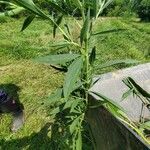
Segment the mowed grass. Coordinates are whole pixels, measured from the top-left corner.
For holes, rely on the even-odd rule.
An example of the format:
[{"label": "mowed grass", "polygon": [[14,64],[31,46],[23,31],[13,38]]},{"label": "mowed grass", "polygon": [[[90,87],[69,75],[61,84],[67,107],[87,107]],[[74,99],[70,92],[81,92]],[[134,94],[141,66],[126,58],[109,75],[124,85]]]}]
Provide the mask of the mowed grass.
[{"label": "mowed grass", "polygon": [[[56,41],[61,40],[61,36],[57,34],[56,39],[52,39],[52,26],[48,22],[37,19],[23,32],[20,31],[22,25],[23,19],[10,19],[6,22],[0,24],[0,87],[6,87],[6,91],[9,84],[14,84],[20,88],[19,95],[20,102],[23,103],[25,111],[25,123],[22,129],[15,133],[11,133],[9,129],[12,117],[9,115],[4,115],[0,116],[0,149],[12,150],[21,149],[54,149],[49,146],[50,140],[50,130],[48,124],[52,122],[51,117],[47,114],[50,109],[44,109],[42,103],[46,99],[48,95],[58,87],[62,86],[63,80],[63,74],[46,65],[38,64],[32,61],[35,57],[46,55],[50,53],[57,53],[57,51],[61,52],[61,50],[52,49],[50,45]],[[97,46],[97,55],[96,66],[109,60],[120,59],[135,59],[140,61],[140,63],[149,62],[150,60],[149,53],[150,55],[150,23],[141,23],[135,20],[124,20],[120,18],[101,18],[96,24],[91,41],[91,47],[96,44]],[[111,71],[116,69],[116,66],[101,70],[95,70],[95,74]],[[73,34],[79,32],[78,28],[72,24]],[[127,66],[120,65],[117,69]]]}]

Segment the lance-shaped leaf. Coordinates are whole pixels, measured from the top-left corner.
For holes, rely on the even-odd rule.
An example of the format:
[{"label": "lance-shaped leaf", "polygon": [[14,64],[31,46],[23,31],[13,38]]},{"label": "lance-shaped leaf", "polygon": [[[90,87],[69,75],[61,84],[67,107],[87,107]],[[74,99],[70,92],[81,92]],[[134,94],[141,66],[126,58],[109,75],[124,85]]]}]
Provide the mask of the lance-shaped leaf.
[{"label": "lance-shaped leaf", "polygon": [[[17,4],[27,9],[28,10],[29,10],[34,14],[35,14],[43,18],[43,19],[47,19],[51,21],[53,24],[57,26],[57,24],[56,23],[50,15],[46,15],[43,11],[41,11],[39,7],[36,6],[32,0],[14,0]],[[58,26],[59,29],[62,33],[64,35],[67,37],[67,36],[63,30],[64,29],[62,29],[59,27]]]},{"label": "lance-shaped leaf", "polygon": [[56,31],[57,27],[61,24],[63,17],[63,15],[61,15],[56,22],[56,24],[54,24],[53,32],[53,36],[55,39]]},{"label": "lance-shaped leaf", "polygon": [[22,32],[24,30],[28,27],[35,17],[35,15],[31,15],[27,17],[24,22],[21,30]]},{"label": "lance-shaped leaf", "polygon": [[66,24],[64,25],[67,30],[68,33],[71,37],[71,33],[70,28],[68,24]]},{"label": "lance-shaped leaf", "polygon": [[37,62],[45,64],[60,65],[64,65],[64,64],[73,60],[78,57],[80,56],[77,54],[60,54],[58,55],[50,55],[37,58],[34,60]]},{"label": "lance-shaped leaf", "polygon": [[71,0],[72,2],[77,8],[82,9],[82,2],[81,4],[80,0]]},{"label": "lance-shaped leaf", "polygon": [[54,109],[50,112],[50,115],[55,115],[59,113],[60,111],[61,113],[61,111],[60,107],[58,107]]},{"label": "lance-shaped leaf", "polygon": [[71,108],[72,104],[73,104],[74,100],[68,100],[65,104],[63,108],[64,110],[70,108]]},{"label": "lance-shaped leaf", "polygon": [[122,95],[122,100],[126,99],[129,95],[133,94],[133,89],[131,89],[129,90]]},{"label": "lance-shaped leaf", "polygon": [[140,128],[141,128],[145,129],[150,130],[150,121],[147,121],[147,122],[140,124]]},{"label": "lance-shaped leaf", "polygon": [[101,94],[96,92],[91,91],[89,92],[97,96],[98,97],[99,97],[98,101],[99,100],[103,102],[103,106],[109,111],[116,117],[120,118],[124,118],[128,119],[127,115],[125,113],[124,109],[115,102],[109,98]]},{"label": "lance-shaped leaf", "polygon": [[17,15],[18,14],[25,10],[23,7],[16,7],[18,8],[14,8],[11,10],[3,12],[0,12],[0,17],[11,16]]},{"label": "lance-shaped leaf", "polygon": [[96,47],[94,46],[90,55],[89,60],[89,61],[92,66],[96,58]]},{"label": "lance-shaped leaf", "polygon": [[27,9],[28,11],[29,9],[32,13],[37,15],[41,17],[46,19],[50,19],[52,22],[52,19],[43,12],[40,10],[41,9],[37,7],[32,0],[14,0],[14,2],[15,2],[19,5]]},{"label": "lance-shaped leaf", "polygon": [[44,102],[44,105],[47,106],[53,103],[60,101],[60,100],[62,97],[62,95],[63,93],[61,88],[60,88],[56,90],[57,91],[53,93],[49,96],[48,97]]},{"label": "lance-shaped leaf", "polygon": [[63,109],[67,109],[70,108],[70,110],[75,108],[81,100],[77,99],[72,99],[74,100],[68,100],[65,104],[63,108]]},{"label": "lance-shaped leaf", "polygon": [[96,92],[90,91],[90,93],[94,93],[93,94],[100,98],[100,100],[107,102],[105,103],[110,103],[111,104],[115,107],[121,110],[123,110],[123,108],[121,107],[115,102],[109,98],[101,94]]},{"label": "lance-shaped leaf", "polygon": [[74,112],[75,110],[75,109],[81,101],[82,100],[76,100],[78,99],[74,100],[74,102],[72,104],[70,112]]},{"label": "lance-shaped leaf", "polygon": [[76,59],[75,59],[71,65],[69,66],[67,74],[66,73],[63,89],[65,99],[66,98],[68,98],[68,97],[72,91],[75,86],[76,83],[81,72],[83,61],[82,63],[82,58],[80,57]]},{"label": "lance-shaped leaf", "polygon": [[[131,77],[128,77],[122,81],[132,90],[134,94],[139,95],[139,94],[146,98],[150,98],[150,94],[137,84]],[[150,100],[149,101],[150,103]]]},{"label": "lance-shaped leaf", "polygon": [[78,132],[78,135],[76,141],[76,150],[82,150],[82,139],[81,128]]},{"label": "lance-shaped leaf", "polygon": [[[104,9],[108,7],[114,0],[106,0],[108,1],[104,0],[101,0],[97,3],[99,3],[99,10],[97,11],[96,18],[98,18],[98,16],[102,13]],[[97,6],[96,5],[96,7],[97,7]]]},{"label": "lance-shaped leaf", "polygon": [[[107,0],[107,2],[105,2],[105,4],[103,8],[104,9],[108,7],[114,0]],[[104,0],[104,1],[105,1],[106,0]]]},{"label": "lance-shaped leaf", "polygon": [[65,14],[63,15],[67,15],[67,12],[57,4],[56,3],[51,1],[51,0],[46,1],[51,5],[53,9],[54,9],[60,13]]},{"label": "lance-shaped leaf", "polygon": [[112,66],[122,64],[136,64],[140,62],[132,59],[126,59],[124,60],[115,60],[109,61],[103,64],[96,67],[96,69],[100,69]]},{"label": "lance-shaped leaf", "polygon": [[80,123],[80,118],[81,120],[82,115],[79,116],[75,119],[74,120],[71,124],[70,127],[70,133],[73,134],[73,133],[76,129]]},{"label": "lance-shaped leaf", "polygon": [[85,21],[81,30],[80,37],[80,42],[82,46],[84,40],[85,42],[87,40],[90,33],[89,34],[90,28],[90,21],[91,23],[90,18],[90,9],[88,9],[88,11]]},{"label": "lance-shaped leaf", "polygon": [[63,42],[59,42],[49,45],[49,47],[64,47],[62,48],[69,46],[74,46],[78,47],[80,46],[76,43],[67,41],[61,41]]},{"label": "lance-shaped leaf", "polygon": [[16,5],[12,3],[7,1],[3,1],[1,0],[0,3],[1,4],[11,5],[12,6],[16,6]]},{"label": "lance-shaped leaf", "polygon": [[93,7],[94,13],[95,19],[99,11],[99,0],[93,0]]}]

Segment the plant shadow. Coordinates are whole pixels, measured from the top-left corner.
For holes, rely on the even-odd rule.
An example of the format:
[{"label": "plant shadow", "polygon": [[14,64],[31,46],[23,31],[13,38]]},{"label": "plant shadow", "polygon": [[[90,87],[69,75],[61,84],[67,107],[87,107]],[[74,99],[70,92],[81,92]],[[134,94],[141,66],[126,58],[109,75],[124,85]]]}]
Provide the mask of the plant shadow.
[{"label": "plant shadow", "polygon": [[15,102],[22,108],[20,109],[24,109],[24,107],[22,103],[20,102],[19,98],[19,94],[18,94],[20,90],[20,87],[14,84],[10,83],[6,84],[0,84],[0,90],[1,90],[5,91],[8,95],[8,96],[14,100],[15,100]]},{"label": "plant shadow", "polygon": [[9,149],[16,150],[25,149],[23,148],[31,150],[36,149],[41,150],[45,149],[54,150],[56,149],[52,149],[54,148],[50,146],[51,144],[51,139],[48,135],[49,131],[50,131],[50,127],[51,123],[46,123],[42,129],[37,133],[33,133],[29,136],[26,136],[22,138],[18,139],[14,139],[6,141],[6,140],[0,138],[0,149],[6,150]]},{"label": "plant shadow", "polygon": [[92,36],[98,35],[102,35],[110,33],[115,33],[125,31],[128,29],[111,29],[113,30],[108,30],[95,33],[92,34]]}]

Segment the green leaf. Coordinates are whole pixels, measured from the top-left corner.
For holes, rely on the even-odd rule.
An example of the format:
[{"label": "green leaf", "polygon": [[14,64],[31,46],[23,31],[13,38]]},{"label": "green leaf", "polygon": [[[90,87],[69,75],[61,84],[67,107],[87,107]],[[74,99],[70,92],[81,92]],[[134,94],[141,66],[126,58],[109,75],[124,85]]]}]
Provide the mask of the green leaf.
[{"label": "green leaf", "polygon": [[69,128],[70,129],[70,133],[73,134],[73,133],[77,128],[80,122],[81,115],[79,116],[75,119],[74,120],[71,124]]},{"label": "green leaf", "polygon": [[72,112],[76,106],[77,106],[80,101],[81,100],[75,99],[71,100],[68,100],[65,104],[63,108],[63,110],[66,109],[70,108],[70,112]]},{"label": "green leaf", "polygon": [[70,108],[71,108],[72,103],[73,105],[74,100],[68,100],[65,104],[63,108],[64,110]]},{"label": "green leaf", "polygon": [[0,17],[10,16],[14,16],[25,10],[23,7],[16,7],[18,8],[14,8],[11,10],[3,12],[0,12]]},{"label": "green leaf", "polygon": [[15,2],[19,5],[27,9],[28,10],[29,10],[33,13],[41,17],[46,19],[50,19],[51,21],[53,20],[49,17],[36,6],[32,0],[14,0],[14,2]]},{"label": "green leaf", "polygon": [[101,78],[102,77],[98,77],[91,85],[91,87],[97,83]]},{"label": "green leaf", "polygon": [[79,129],[78,134],[76,141],[76,150],[82,150],[82,140],[81,129],[80,131]]},{"label": "green leaf", "polygon": [[68,24],[63,25],[65,26],[69,35],[71,36],[70,28]]},{"label": "green leaf", "polygon": [[109,98],[101,94],[96,92],[90,91],[92,93],[99,97],[101,99],[103,99],[101,100],[107,102],[105,103],[110,103],[111,104],[115,107],[121,110],[122,110],[124,109],[115,102]]},{"label": "green leaf", "polygon": [[88,11],[85,21],[81,30],[80,37],[80,42],[82,46],[84,40],[85,42],[89,37],[90,32],[89,34],[90,28],[90,9],[88,9]]},{"label": "green leaf", "polygon": [[84,83],[81,82],[81,80],[78,80],[75,84],[73,88],[72,87],[72,91],[74,91],[80,88]]},{"label": "green leaf", "polygon": [[21,30],[22,32],[24,30],[28,27],[35,17],[35,15],[31,15],[27,17],[24,22]]},{"label": "green leaf", "polygon": [[1,0],[0,3],[0,4],[4,4],[13,6],[17,6],[16,5],[8,1],[3,1]]},{"label": "green leaf", "polygon": [[[101,13],[102,13],[104,9],[108,7],[114,0],[106,0],[108,1],[104,0],[99,0],[101,1],[97,0],[95,1],[98,1],[94,3],[96,3],[95,7],[96,11],[95,14],[96,12],[96,20]],[[99,4],[98,5],[98,3],[99,3]]]},{"label": "green leaf", "polygon": [[61,15],[56,22],[56,24],[54,24],[53,32],[53,36],[55,39],[56,31],[57,27],[61,24],[63,17],[63,15]]},{"label": "green leaf", "polygon": [[99,10],[99,0],[93,0],[93,4],[94,8],[93,6],[94,13],[95,19],[97,15]]},{"label": "green leaf", "polygon": [[54,109],[50,112],[50,115],[55,115],[59,113],[60,112],[60,108],[58,107]]},{"label": "green leaf", "polygon": [[[140,93],[143,97],[148,98],[150,98],[150,94],[137,84],[131,77],[127,77],[126,80],[128,81],[129,85],[127,85],[131,88],[132,86],[132,88],[136,94]],[[150,100],[149,101],[150,103]]]},{"label": "green leaf", "polygon": [[117,103],[103,95],[99,93],[90,91],[90,92],[94,94],[100,98],[99,100],[103,102],[103,106],[110,112],[113,113],[111,114],[118,118],[125,119],[129,120],[128,117],[125,112],[123,108],[117,104]]},{"label": "green leaf", "polygon": [[108,67],[115,65],[122,64],[135,64],[140,62],[135,60],[130,59],[126,59],[124,60],[115,60],[107,62],[101,65],[96,67],[96,69],[100,69]]},{"label": "green leaf", "polygon": [[81,100],[76,100],[78,99],[74,100],[71,106],[71,108],[70,112],[74,112],[75,108],[77,107]]},{"label": "green leaf", "polygon": [[73,61],[73,63],[69,66],[67,74],[66,73],[63,89],[65,99],[66,97],[67,99],[75,86],[75,82],[76,83],[81,72],[83,61],[82,63],[82,58],[80,57],[78,58],[77,59]]},{"label": "green leaf", "polygon": [[56,102],[57,102],[58,100],[59,102],[62,97],[62,95],[63,93],[61,88],[60,88],[56,90],[57,91],[53,93],[49,96],[48,97],[44,102],[44,106],[45,104],[46,106]]},{"label": "green leaf", "polygon": [[65,39],[67,42],[71,41],[69,37],[63,34],[64,41]]},{"label": "green leaf", "polygon": [[131,95],[132,92],[133,94],[133,90],[131,89],[129,90],[122,95],[122,99],[124,100],[125,99],[130,95]]},{"label": "green leaf", "polygon": [[108,7],[114,0],[107,0],[109,1],[105,2],[105,4],[103,8],[104,9]]},{"label": "green leaf", "polygon": [[57,4],[56,3],[51,1],[51,0],[46,1],[51,5],[53,9],[54,9],[60,13],[63,13],[61,14],[67,15],[68,13],[62,8]]},{"label": "green leaf", "polygon": [[51,47],[68,47],[66,46],[74,45],[70,42],[64,41],[60,41],[62,42],[59,42],[49,45]]},{"label": "green leaf", "polygon": [[103,101],[96,101],[94,104],[89,106],[89,108],[95,109],[96,108],[100,107],[106,103]]},{"label": "green leaf", "polygon": [[89,61],[92,66],[96,58],[96,47],[94,46],[90,55],[89,60]]},{"label": "green leaf", "polygon": [[150,130],[150,121],[147,121],[147,122],[140,124],[140,128],[141,128],[145,129]]},{"label": "green leaf", "polygon": [[125,85],[129,87],[127,88],[133,89],[134,88],[130,82],[129,82],[128,78],[126,78],[122,80]]},{"label": "green leaf", "polygon": [[73,60],[77,58],[78,57],[80,56],[77,54],[60,54],[58,55],[50,55],[41,57],[34,59],[36,62],[47,64],[58,65],[64,65],[64,64]]},{"label": "green leaf", "polygon": [[81,4],[80,0],[72,0],[72,2],[77,8],[82,9],[82,2]]}]

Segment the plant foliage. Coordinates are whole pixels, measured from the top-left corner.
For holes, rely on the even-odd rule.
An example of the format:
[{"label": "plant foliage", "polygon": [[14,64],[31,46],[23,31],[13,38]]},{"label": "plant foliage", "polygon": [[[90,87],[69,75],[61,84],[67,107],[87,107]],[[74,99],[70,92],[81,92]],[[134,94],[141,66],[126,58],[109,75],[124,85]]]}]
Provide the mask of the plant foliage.
[{"label": "plant foliage", "polygon": [[[41,63],[52,65],[57,65],[58,68],[64,66],[68,69],[65,75],[63,87],[59,89],[50,96],[47,104],[52,104],[56,107],[49,113],[54,116],[54,133],[52,137],[52,145],[57,149],[68,149],[79,150],[83,148],[83,144],[85,129],[86,131],[85,125],[87,124],[86,117],[86,113],[89,108],[89,89],[91,86],[92,81],[94,64],[96,57],[96,47],[94,46],[91,51],[90,46],[90,42],[92,34],[92,30],[95,23],[99,16],[103,11],[107,7],[111,4],[112,0],[89,0],[85,1],[75,0],[67,0],[63,1],[68,6],[64,6],[68,8],[71,3],[77,11],[80,12],[83,26],[81,26],[77,19],[76,22],[80,30],[80,33],[77,41],[72,35],[72,31],[69,25],[66,20],[66,17],[74,17],[70,14],[69,9],[64,10],[61,4],[59,6],[59,2],[49,1],[49,5],[51,5],[59,15],[54,17],[49,15],[45,13],[37,6],[36,6],[32,0],[14,0],[16,4],[29,10],[33,14],[32,18],[30,15],[24,22],[22,30],[24,30],[32,21],[34,16],[38,16],[49,21],[53,26],[53,32],[54,38],[57,34],[58,29],[64,38],[63,41],[52,46],[58,47],[56,46],[62,47],[66,46],[67,48],[73,46],[75,50],[67,54],[51,55],[46,56],[38,58],[35,60]],[[97,94],[101,99],[100,103],[113,113],[118,118],[123,116],[123,113],[120,107],[119,107],[111,100],[102,95]],[[119,60],[119,61],[114,62],[103,65],[103,67],[117,64],[122,63],[136,63],[130,60],[123,61]],[[89,139],[89,145],[92,145]]]},{"label": "plant foliage", "polygon": [[[142,103],[140,118],[138,127],[136,128],[140,128],[135,130],[139,130],[140,133],[141,131],[144,136],[145,134],[145,138],[147,136],[147,132],[145,132],[150,130],[150,122],[149,120],[145,120],[144,117],[144,107],[147,107],[150,112],[150,94],[146,91],[130,77],[126,77],[128,78],[123,79],[124,84],[129,88],[129,90],[123,94],[122,98],[124,99],[131,95],[132,94],[134,96],[138,97],[139,99]],[[148,143],[150,143],[147,140],[147,139],[144,140]]]}]

